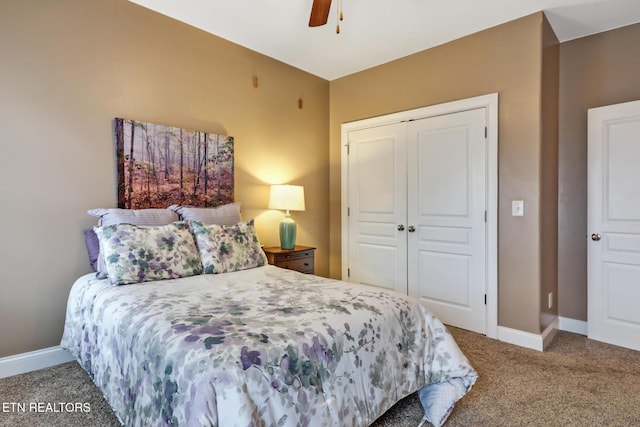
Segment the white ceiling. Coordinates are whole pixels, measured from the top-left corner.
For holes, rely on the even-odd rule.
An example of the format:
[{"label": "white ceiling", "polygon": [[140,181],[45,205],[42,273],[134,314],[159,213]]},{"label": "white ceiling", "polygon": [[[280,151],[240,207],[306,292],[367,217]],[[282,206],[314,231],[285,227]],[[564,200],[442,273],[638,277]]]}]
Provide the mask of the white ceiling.
[{"label": "white ceiling", "polygon": [[308,22],[313,0],[129,0],[138,4],[328,80],[332,80],[365,69],[543,10],[546,14],[560,42],[640,22],[640,0],[342,0],[344,16],[340,34],[335,32],[338,0],[333,0],[328,25],[309,29]]}]

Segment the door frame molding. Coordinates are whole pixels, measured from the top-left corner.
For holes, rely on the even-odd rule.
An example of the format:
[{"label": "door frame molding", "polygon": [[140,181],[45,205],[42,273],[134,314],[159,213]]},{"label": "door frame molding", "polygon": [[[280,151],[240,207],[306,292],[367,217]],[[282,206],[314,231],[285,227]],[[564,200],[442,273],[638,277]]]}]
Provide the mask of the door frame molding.
[{"label": "door frame molding", "polygon": [[348,137],[349,132],[357,130],[387,125],[400,122],[426,118],[476,109],[484,108],[486,113],[487,136],[486,157],[487,164],[486,189],[487,216],[486,251],[486,293],[487,297],[486,310],[486,337],[498,339],[498,278],[497,274],[498,258],[498,119],[498,92],[480,96],[374,117],[341,124],[341,223],[342,277],[347,279],[349,237],[348,222],[348,159],[347,155]]}]

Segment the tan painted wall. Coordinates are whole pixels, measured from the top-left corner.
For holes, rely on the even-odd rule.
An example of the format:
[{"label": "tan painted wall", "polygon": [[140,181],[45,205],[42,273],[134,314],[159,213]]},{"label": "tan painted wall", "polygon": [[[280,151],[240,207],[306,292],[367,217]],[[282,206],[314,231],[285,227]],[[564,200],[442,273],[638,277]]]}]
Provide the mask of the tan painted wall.
[{"label": "tan painted wall", "polygon": [[[331,276],[339,278],[341,273],[340,174],[341,155],[340,128],[341,123],[495,92],[499,93],[499,308],[499,325],[540,334],[540,196],[540,175],[542,41],[543,15],[539,13],[349,76],[330,82],[331,192]],[[525,200],[525,217],[511,217],[511,200]]]},{"label": "tan painted wall", "polygon": [[585,237],[592,232],[587,227],[587,109],[640,99],[640,56],[637,51],[640,38],[640,23],[615,30],[563,43],[560,48],[560,84],[559,177],[559,241],[558,304],[560,316],[587,321],[587,246],[590,241]]},{"label": "tan painted wall", "polygon": [[[61,336],[68,292],[76,277],[90,271],[81,230],[95,224],[85,211],[93,207],[112,207],[116,205],[115,163],[111,121],[116,116],[232,135],[236,142],[236,199],[243,204],[243,218],[255,217],[260,239],[267,245],[278,245],[277,224],[283,214],[267,210],[268,182],[288,182],[305,185],[307,211],[292,214],[299,224],[298,243],[317,246],[316,271],[322,275],[329,275],[328,208],[329,181],[328,158],[329,82],[122,0],[97,1],[75,0],[3,0],[0,5],[0,180],[0,237],[0,357],[58,345]],[[259,89],[252,88],[253,73],[259,77]],[[298,110],[298,98],[303,96],[304,108]]]},{"label": "tan painted wall", "polygon": [[[540,295],[540,330],[543,331],[556,319],[558,310],[557,297],[558,291],[558,154],[559,64],[559,42],[546,18],[543,24],[543,51],[542,82],[541,123],[542,135],[540,147],[541,151],[540,174],[541,192],[540,215],[541,228],[540,245],[541,272]],[[549,308],[549,293],[552,293],[552,306]]]}]

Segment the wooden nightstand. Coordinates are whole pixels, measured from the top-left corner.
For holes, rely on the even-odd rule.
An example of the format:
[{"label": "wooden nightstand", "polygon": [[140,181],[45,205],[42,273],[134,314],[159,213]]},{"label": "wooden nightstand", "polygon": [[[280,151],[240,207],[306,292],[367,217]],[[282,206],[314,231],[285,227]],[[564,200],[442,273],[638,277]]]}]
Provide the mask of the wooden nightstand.
[{"label": "wooden nightstand", "polygon": [[314,274],[314,254],[315,248],[311,247],[295,245],[294,249],[289,250],[278,247],[264,247],[263,249],[268,259],[269,264],[288,269],[295,270],[300,272]]}]

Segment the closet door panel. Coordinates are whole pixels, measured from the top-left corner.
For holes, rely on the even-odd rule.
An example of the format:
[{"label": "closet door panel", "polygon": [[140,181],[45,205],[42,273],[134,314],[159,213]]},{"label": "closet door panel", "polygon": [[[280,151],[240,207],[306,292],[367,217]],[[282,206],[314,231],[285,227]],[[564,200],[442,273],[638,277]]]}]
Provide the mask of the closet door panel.
[{"label": "closet door panel", "polygon": [[485,109],[479,109],[413,121],[408,124],[408,223],[415,231],[408,234],[408,279],[409,293],[420,299],[423,304],[445,323],[485,334],[486,325],[484,296],[486,284],[485,235],[486,186]]},{"label": "closet door panel", "polygon": [[[441,301],[464,309],[469,306],[471,297],[469,293],[468,283],[470,282],[471,266],[471,257],[468,255],[463,255],[434,251],[425,250],[419,253],[420,259],[418,265],[420,270],[419,275],[423,277],[428,277],[431,279],[422,283],[421,293],[428,296],[431,300]],[[442,283],[447,283],[447,286],[442,286]]]},{"label": "closet door panel", "polygon": [[407,293],[406,238],[406,148],[406,127],[403,123],[349,132],[349,248],[350,281],[383,287]]},{"label": "closet door panel", "polygon": [[419,199],[419,212],[420,216],[442,217],[448,220],[452,218],[466,218],[469,214],[469,186],[468,173],[469,143],[464,129],[453,129],[449,131],[422,132],[418,137],[422,142],[417,148],[417,157],[416,161],[419,166],[417,172],[417,190],[416,195]]}]

